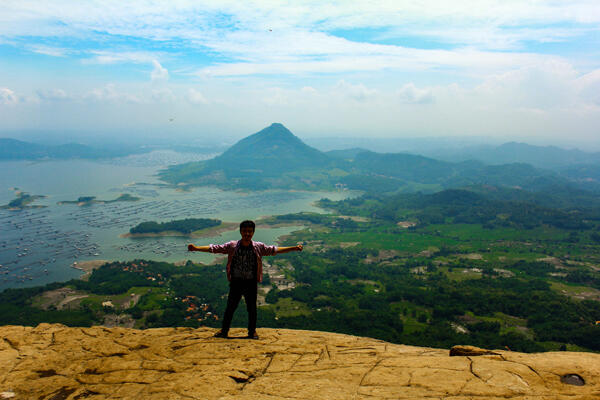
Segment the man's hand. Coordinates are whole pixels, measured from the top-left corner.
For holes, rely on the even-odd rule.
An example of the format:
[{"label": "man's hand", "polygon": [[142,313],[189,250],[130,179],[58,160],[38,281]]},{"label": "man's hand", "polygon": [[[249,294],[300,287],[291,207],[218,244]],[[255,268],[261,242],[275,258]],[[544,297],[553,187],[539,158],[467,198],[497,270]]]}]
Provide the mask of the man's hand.
[{"label": "man's hand", "polygon": [[301,245],[295,245],[297,246],[281,247],[277,247],[277,254],[281,254],[290,252],[295,251],[301,251],[303,250],[303,246]]}]

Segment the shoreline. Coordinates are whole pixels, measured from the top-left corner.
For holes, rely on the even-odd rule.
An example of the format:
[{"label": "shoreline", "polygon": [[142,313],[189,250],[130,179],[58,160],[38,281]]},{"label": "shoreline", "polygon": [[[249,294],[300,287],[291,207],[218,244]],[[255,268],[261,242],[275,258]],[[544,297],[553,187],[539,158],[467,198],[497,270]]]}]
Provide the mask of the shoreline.
[{"label": "shoreline", "polygon": [[98,259],[96,260],[91,260],[75,262],[71,264],[71,268],[73,268],[82,271],[82,275],[79,276],[78,279],[85,280],[90,276],[93,270],[98,268],[107,263],[112,262],[108,260]]},{"label": "shoreline", "polygon": [[[187,234],[175,231],[167,231],[156,233],[138,233],[134,234],[130,233],[124,233],[119,235],[120,238],[141,238],[164,237],[186,237],[192,239],[211,237],[220,235],[223,233],[237,230],[240,225],[236,222],[224,222],[221,225],[197,231]],[[256,225],[256,229],[270,229],[291,226],[298,226],[298,221],[287,221],[272,223],[267,221],[272,216],[262,216],[255,221]]]},{"label": "shoreline", "polygon": [[135,238],[158,237],[187,237],[192,239],[197,238],[201,238],[215,236],[225,232],[234,230],[238,227],[238,223],[224,222],[217,226],[212,227],[192,232],[188,234],[176,231],[167,231],[155,233],[124,233],[119,235],[120,238]]},{"label": "shoreline", "polygon": [[[87,280],[93,271],[108,263],[121,261],[119,260],[95,259],[90,260],[76,261],[69,264],[69,267],[80,271],[82,274],[74,279]],[[302,230],[307,225],[306,221],[287,221],[275,223],[270,223],[263,220],[270,218],[266,216],[261,216],[256,222],[256,229],[268,229],[295,226]],[[216,227],[208,228],[201,233],[193,236],[180,234],[176,236],[203,237],[209,237],[219,233],[237,230],[239,224],[237,223],[225,223]],[[214,265],[219,264],[222,260],[223,256],[218,254],[214,254],[215,258],[211,262],[207,263],[202,262],[199,264],[208,265]],[[182,266],[192,259],[184,258],[176,261],[165,261],[176,266]],[[278,236],[274,242],[277,246],[288,237],[292,232]],[[142,236],[134,236],[130,234],[118,235],[121,237],[144,237]],[[153,237],[160,236],[167,236],[163,234],[152,234]],[[52,282],[67,282],[64,280],[58,280]],[[46,284],[39,284],[31,287],[43,286]],[[299,226],[298,222],[305,222]],[[2,290],[11,288],[7,287]]]}]

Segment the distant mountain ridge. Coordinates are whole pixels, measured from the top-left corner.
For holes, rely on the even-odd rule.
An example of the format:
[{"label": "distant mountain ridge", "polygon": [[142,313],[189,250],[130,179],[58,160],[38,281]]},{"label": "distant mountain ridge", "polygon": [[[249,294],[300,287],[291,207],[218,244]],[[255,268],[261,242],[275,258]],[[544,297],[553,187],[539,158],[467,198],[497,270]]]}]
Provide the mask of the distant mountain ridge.
[{"label": "distant mountain ridge", "polygon": [[554,146],[539,146],[516,142],[510,142],[497,146],[472,146],[457,150],[431,152],[428,155],[441,159],[454,162],[468,160],[477,160],[492,165],[514,163],[527,163],[539,168],[558,169],[571,165],[594,164],[600,164],[600,152],[587,152],[577,149],[564,149]]},{"label": "distant mountain ridge", "polygon": [[541,170],[525,163],[513,163],[502,165],[487,165],[480,161],[449,162],[414,154],[398,153],[377,153],[357,148],[324,153],[307,145],[281,124],[275,123],[241,140],[221,155],[211,160],[175,165],[159,173],[160,178],[170,183],[186,186],[212,185],[226,189],[252,189],[256,190],[273,189],[327,190],[341,187],[378,193],[391,192],[434,192],[445,189],[479,185],[489,185],[529,191],[546,191],[555,186],[561,186],[562,190],[579,189],[587,184],[562,177],[554,172]]},{"label": "distant mountain ridge", "polygon": [[50,159],[69,159],[73,158],[90,159],[96,159],[118,157],[140,152],[139,150],[128,148],[117,148],[113,147],[99,148],[76,143],[70,143],[58,145],[47,145],[32,143],[10,138],[0,138],[0,160],[27,160]]}]

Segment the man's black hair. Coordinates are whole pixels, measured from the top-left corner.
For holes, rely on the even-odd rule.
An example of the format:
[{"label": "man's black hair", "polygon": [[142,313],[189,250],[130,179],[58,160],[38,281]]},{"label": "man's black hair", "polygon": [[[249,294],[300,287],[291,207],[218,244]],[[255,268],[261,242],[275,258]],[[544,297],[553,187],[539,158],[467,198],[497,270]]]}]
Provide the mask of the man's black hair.
[{"label": "man's black hair", "polygon": [[239,228],[241,232],[242,228],[252,228],[253,232],[255,229],[255,224],[253,221],[249,220],[245,220],[240,223],[240,227]]}]

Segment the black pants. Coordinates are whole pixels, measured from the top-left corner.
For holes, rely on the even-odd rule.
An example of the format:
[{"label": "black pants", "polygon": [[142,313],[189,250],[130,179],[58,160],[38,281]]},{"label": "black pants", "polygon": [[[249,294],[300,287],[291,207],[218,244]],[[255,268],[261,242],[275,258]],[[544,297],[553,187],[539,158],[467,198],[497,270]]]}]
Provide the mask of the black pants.
[{"label": "black pants", "polygon": [[222,327],[222,332],[228,333],[234,313],[243,295],[244,297],[248,314],[248,333],[251,334],[255,333],[257,316],[257,280],[232,280],[230,283],[230,289],[228,297],[227,306],[223,320]]}]

